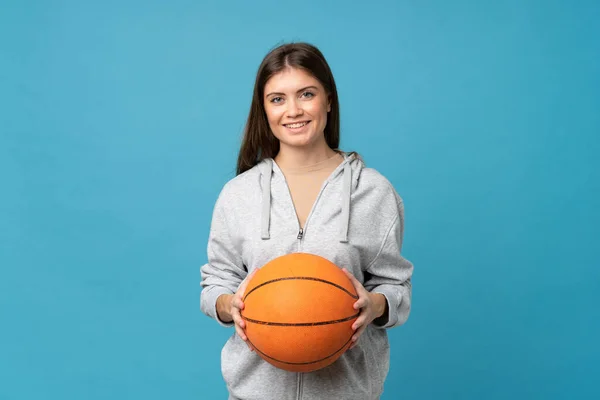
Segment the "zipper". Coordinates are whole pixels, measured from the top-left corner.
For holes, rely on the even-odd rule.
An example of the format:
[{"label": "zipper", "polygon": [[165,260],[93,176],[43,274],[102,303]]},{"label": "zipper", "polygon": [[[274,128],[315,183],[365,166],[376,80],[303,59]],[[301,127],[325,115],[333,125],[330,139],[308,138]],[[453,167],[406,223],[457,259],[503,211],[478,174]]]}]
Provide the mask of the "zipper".
[{"label": "zipper", "polygon": [[[298,229],[298,233],[297,237],[298,243],[298,252],[301,252],[301,247],[302,241],[305,235],[305,231],[309,221],[323,193],[329,182],[329,178],[326,179],[323,184],[313,204],[305,222],[304,227],[301,226],[295,206],[293,200],[289,186],[285,177],[282,172],[282,175],[287,190],[289,202],[296,218]],[[299,372],[298,374],[297,387],[297,400],[301,400],[303,393],[303,389],[302,385],[303,381],[303,373]],[[332,173],[332,175],[336,173],[337,169]],[[340,165],[344,166],[344,162]]]},{"label": "zipper", "polygon": [[[329,182],[327,179],[323,184],[313,204],[305,222],[304,227],[304,228],[300,227],[300,229],[299,233],[300,239],[304,238],[306,229],[307,229],[308,224],[314,212],[323,193]],[[290,197],[291,199],[291,194]]]},{"label": "zipper", "polygon": [[297,237],[298,243],[298,252],[302,252],[301,247],[303,238],[304,239],[306,228],[311,217],[324,190],[329,183],[327,179],[323,184],[313,204],[305,222],[304,227],[301,226],[298,216],[289,187],[287,181],[284,176],[284,183],[287,189],[289,201],[297,221],[298,231]]},{"label": "zipper", "polygon": [[338,169],[343,167],[347,161],[345,161],[340,164],[324,182],[313,204],[305,222],[304,227],[301,226],[298,216],[289,187],[287,180],[282,172],[281,173],[285,185],[287,189],[288,197],[290,204],[296,218],[298,229],[298,233],[297,237],[298,243],[298,252],[301,252],[301,246],[309,220],[310,220],[313,213],[322,194],[329,183],[330,179],[332,175],[336,174]]},{"label": "zipper", "polygon": [[298,374],[298,379],[297,396],[297,400],[301,400],[303,395],[302,381],[303,375],[300,371]]},{"label": "zipper", "polygon": [[[324,182],[321,187],[319,192],[313,204],[305,222],[304,227],[301,226],[298,216],[289,187],[287,180],[281,170],[280,171],[282,177],[287,190],[289,202],[296,218],[298,229],[299,229],[297,237],[299,241],[298,246],[298,252],[301,248],[301,241],[304,237],[306,228],[311,217],[313,213],[322,194],[329,183],[331,177],[337,173],[338,169],[343,168],[347,161],[343,161],[331,174]],[[277,166],[278,170],[280,168]]]}]

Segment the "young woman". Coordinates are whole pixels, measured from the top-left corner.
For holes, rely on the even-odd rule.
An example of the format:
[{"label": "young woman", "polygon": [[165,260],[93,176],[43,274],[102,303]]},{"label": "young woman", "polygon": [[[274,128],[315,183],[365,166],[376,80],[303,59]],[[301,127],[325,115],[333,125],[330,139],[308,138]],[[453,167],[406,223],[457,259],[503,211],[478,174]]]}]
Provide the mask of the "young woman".
[{"label": "young woman", "polygon": [[[269,53],[262,62],[257,73],[251,107],[237,165],[237,176],[225,184],[215,204],[208,245],[208,262],[201,267],[201,310],[220,324],[236,329],[222,350],[222,372],[231,399],[256,400],[318,399],[369,400],[380,398],[389,367],[389,346],[387,329],[403,324],[409,316],[411,305],[411,278],[414,266],[401,255],[403,232],[403,202],[388,180],[375,170],[366,168],[357,154],[339,151],[339,106],[335,82],[326,60],[318,49],[306,43],[294,43],[280,46]],[[259,357],[250,346],[244,333],[245,325],[241,317],[243,291],[256,270],[274,258],[293,252],[306,252],[322,256],[344,269],[360,296],[354,307],[361,312],[354,326],[353,345],[340,358],[328,367],[309,373],[293,373],[276,368]]]}]

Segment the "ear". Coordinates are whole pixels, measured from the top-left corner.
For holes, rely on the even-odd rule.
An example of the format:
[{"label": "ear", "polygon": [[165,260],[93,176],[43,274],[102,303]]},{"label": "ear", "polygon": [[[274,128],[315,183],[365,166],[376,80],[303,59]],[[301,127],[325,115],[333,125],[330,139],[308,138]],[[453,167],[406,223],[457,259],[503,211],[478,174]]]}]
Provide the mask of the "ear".
[{"label": "ear", "polygon": [[328,97],[327,112],[331,112],[331,96],[329,95]]}]

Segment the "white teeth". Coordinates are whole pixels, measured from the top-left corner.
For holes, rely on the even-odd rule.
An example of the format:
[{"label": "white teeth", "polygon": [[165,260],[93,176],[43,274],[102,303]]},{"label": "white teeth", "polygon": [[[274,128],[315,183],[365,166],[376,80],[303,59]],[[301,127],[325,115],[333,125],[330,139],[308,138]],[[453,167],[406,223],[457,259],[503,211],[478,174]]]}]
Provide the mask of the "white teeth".
[{"label": "white teeth", "polygon": [[284,126],[291,128],[299,128],[307,124],[309,122],[303,122],[301,123],[287,124]]}]

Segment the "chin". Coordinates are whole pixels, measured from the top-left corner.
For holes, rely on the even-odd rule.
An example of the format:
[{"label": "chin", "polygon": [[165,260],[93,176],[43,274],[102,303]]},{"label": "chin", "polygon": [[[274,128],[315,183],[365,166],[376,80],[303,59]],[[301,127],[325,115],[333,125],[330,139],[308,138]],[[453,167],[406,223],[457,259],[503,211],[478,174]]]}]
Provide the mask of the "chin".
[{"label": "chin", "polygon": [[309,146],[315,142],[314,138],[306,137],[294,137],[290,138],[288,137],[281,141],[281,143],[291,147],[305,147]]},{"label": "chin", "polygon": [[311,134],[291,134],[287,132],[280,132],[275,135],[278,140],[282,143],[289,145],[293,145],[306,144],[314,140]]}]

